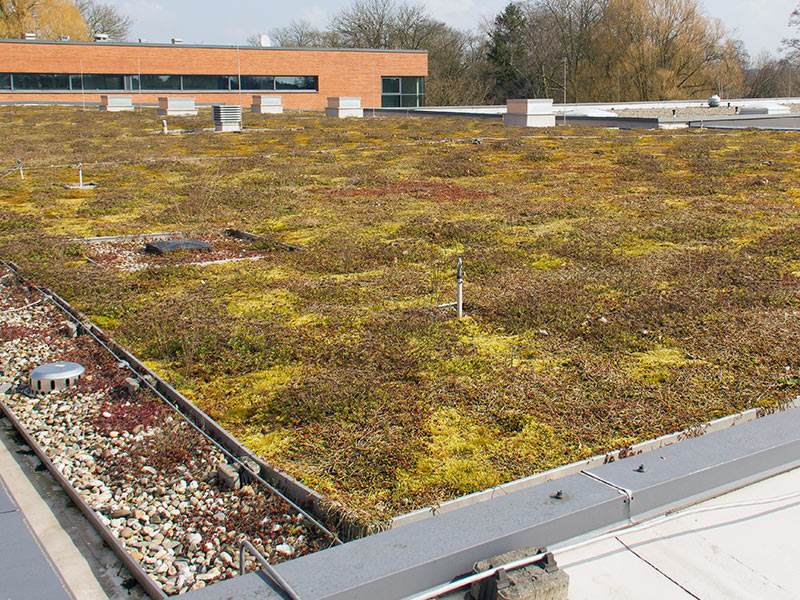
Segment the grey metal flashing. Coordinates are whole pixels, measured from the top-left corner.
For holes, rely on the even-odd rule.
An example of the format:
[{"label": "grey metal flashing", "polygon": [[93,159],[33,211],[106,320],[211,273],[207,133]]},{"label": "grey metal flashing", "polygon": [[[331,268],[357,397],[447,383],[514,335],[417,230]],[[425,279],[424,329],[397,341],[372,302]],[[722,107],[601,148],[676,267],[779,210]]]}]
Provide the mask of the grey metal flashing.
[{"label": "grey metal flashing", "polygon": [[71,242],[90,244],[108,242],[134,242],[156,240],[165,240],[183,237],[191,237],[199,234],[198,232],[184,231],[177,231],[173,232],[166,232],[148,233],[108,236],[103,236],[83,238],[72,238]]},{"label": "grey metal flashing", "polygon": [[[565,537],[573,537],[625,520],[628,510],[622,498],[615,490],[580,475],[573,475],[558,482],[558,486],[546,485],[524,490],[452,512],[435,519],[384,532],[276,566],[275,568],[304,600],[350,600],[399,599],[469,572],[475,562],[522,547],[550,545]],[[252,574],[187,594],[192,599],[267,597],[258,595],[258,583]],[[553,497],[558,490],[562,491],[561,500]]]},{"label": "grey metal flashing", "polygon": [[[0,513],[0,572],[2,579],[2,597],[12,599],[41,600],[76,600],[51,561],[22,513],[18,511]],[[0,496],[4,495],[0,479]]]},{"label": "grey metal flashing", "polygon": [[[305,600],[352,600],[369,599],[397,600],[453,579],[468,571],[473,561],[525,546],[552,546],[625,524],[632,518],[637,520],[728,491],[800,465],[800,409],[796,408],[620,460],[591,470],[600,478],[630,492],[632,501],[615,489],[583,475],[574,475],[525,489],[375,535],[276,566],[277,570]],[[250,574],[185,595],[188,600],[280,598],[268,590],[259,574]],[[562,500],[551,497],[560,489]],[[645,465],[644,472],[637,469],[640,463]]]},{"label": "grey metal flashing", "polygon": [[21,436],[69,497],[100,535],[105,543],[110,547],[139,583],[148,595],[154,600],[160,600],[167,597],[159,586],[142,568],[132,557],[89,505],[55,466],[48,456],[18,419],[11,409],[0,399],[0,410],[11,423]]},{"label": "grey metal flashing", "polygon": [[700,119],[694,118],[688,121],[689,127],[696,128],[702,127],[711,128],[733,128],[737,129],[746,128],[774,129],[779,130],[795,131],[800,129],[800,114],[785,114],[781,115],[743,115],[732,117],[721,117],[705,119]]},{"label": "grey metal flashing", "polygon": [[[632,493],[631,514],[638,519],[686,505],[800,466],[800,408],[788,411],[676,444],[593,469],[588,471]],[[639,465],[643,465],[644,470],[638,470]]]},{"label": "grey metal flashing", "polygon": [[453,110],[446,110],[415,108],[388,108],[384,107],[380,108],[364,108],[365,116],[393,116],[416,117],[465,118],[495,121],[502,121],[503,115],[490,113],[478,112],[473,113]]},{"label": "grey metal flashing", "polygon": [[597,467],[630,456],[653,450],[685,440],[728,428],[778,412],[800,406],[800,397],[796,397],[783,404],[773,407],[758,407],[716,419],[709,422],[609,452],[509,482],[432,506],[427,507],[393,518],[391,527],[399,527],[468,505],[488,500],[500,494],[504,494],[550,481],[554,481],[569,475]]},{"label": "grey metal flashing", "polygon": [[[621,129],[658,129],[663,121],[657,118],[637,117],[602,117],[558,115],[556,118],[556,125],[586,126],[615,127]],[[681,124],[678,120],[677,124]]]},{"label": "grey metal flashing", "polygon": [[245,51],[289,51],[312,52],[316,51],[339,52],[399,53],[404,54],[428,54],[427,50],[382,49],[370,48],[333,48],[311,47],[265,47],[245,45],[215,45],[174,43],[166,43],[106,41],[102,42],[85,41],[35,40],[10,39],[0,39],[0,44],[11,43],[56,45],[60,46],[69,45],[96,46],[103,47],[113,46],[130,47],[179,48],[223,49]]}]

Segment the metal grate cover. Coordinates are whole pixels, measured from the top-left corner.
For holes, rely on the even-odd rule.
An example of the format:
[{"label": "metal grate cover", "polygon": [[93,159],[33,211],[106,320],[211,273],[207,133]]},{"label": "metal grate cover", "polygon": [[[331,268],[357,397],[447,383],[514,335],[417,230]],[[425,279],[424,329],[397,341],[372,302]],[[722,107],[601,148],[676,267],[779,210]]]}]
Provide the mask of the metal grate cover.
[{"label": "metal grate cover", "polygon": [[145,245],[145,252],[156,254],[168,254],[179,250],[196,251],[209,251],[213,248],[210,244],[198,240],[188,239],[182,240],[174,240],[154,241],[150,242]]}]

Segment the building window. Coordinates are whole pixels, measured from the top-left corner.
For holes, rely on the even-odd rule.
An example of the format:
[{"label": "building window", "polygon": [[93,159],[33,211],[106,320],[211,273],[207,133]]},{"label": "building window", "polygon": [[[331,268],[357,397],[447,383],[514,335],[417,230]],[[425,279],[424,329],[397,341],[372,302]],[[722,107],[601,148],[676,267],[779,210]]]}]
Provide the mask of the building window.
[{"label": "building window", "polygon": [[[281,90],[317,91],[318,87],[318,76],[267,76],[241,75],[241,85],[243,90],[254,90],[252,91],[264,90],[268,91]],[[239,78],[236,76],[231,76],[231,89],[238,90]]]},{"label": "building window", "polygon": [[183,90],[230,90],[229,76],[204,75],[183,75]]},{"label": "building window", "polygon": [[382,77],[381,82],[381,107],[416,107],[424,105],[425,85],[425,77],[406,77]]},{"label": "building window", "polygon": [[[243,90],[274,90],[274,77],[270,76],[241,75],[241,85]],[[239,90],[239,77],[234,75],[231,79],[231,89]]]},{"label": "building window", "polygon": [[84,75],[71,75],[70,77],[72,90],[124,90],[124,76],[118,75],[82,74]]},{"label": "building window", "polygon": [[12,82],[13,89],[28,90],[70,90],[70,85],[69,74],[47,74],[25,73],[14,73]]},{"label": "building window", "polygon": [[144,90],[181,90],[181,75],[141,75],[141,88]]},{"label": "building window", "polygon": [[316,91],[318,87],[318,80],[317,76],[275,76],[275,90],[303,90]]},{"label": "building window", "polygon": [[240,77],[236,75],[148,75],[94,74],[88,73],[74,74],[0,73],[0,89],[11,90],[112,90],[145,91],[168,90],[196,91],[200,92],[208,90],[221,91],[238,90],[240,78],[243,91],[273,91],[277,90],[292,91],[318,91],[318,76],[288,76],[244,75]]}]

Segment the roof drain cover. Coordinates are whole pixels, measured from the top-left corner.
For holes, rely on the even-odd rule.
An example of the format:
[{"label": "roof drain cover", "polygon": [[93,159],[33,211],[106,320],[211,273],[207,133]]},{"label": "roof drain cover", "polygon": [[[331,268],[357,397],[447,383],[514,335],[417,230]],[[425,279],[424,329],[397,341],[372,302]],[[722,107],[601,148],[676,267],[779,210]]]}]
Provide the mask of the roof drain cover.
[{"label": "roof drain cover", "polygon": [[41,365],[30,372],[30,386],[32,391],[36,393],[46,393],[56,390],[63,390],[75,383],[84,375],[85,369],[82,365],[72,362],[58,362]]}]

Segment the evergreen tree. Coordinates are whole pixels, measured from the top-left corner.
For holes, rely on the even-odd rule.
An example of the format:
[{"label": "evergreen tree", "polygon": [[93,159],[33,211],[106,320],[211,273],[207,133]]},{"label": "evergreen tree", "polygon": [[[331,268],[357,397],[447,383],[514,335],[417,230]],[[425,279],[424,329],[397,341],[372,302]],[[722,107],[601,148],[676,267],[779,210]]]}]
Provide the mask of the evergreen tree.
[{"label": "evergreen tree", "polygon": [[519,5],[511,2],[495,19],[493,27],[489,33],[489,42],[487,56],[490,72],[495,81],[495,89],[494,93],[496,101],[503,102],[509,98],[523,97],[523,91],[527,88],[524,70],[524,63],[526,58],[525,37],[527,22],[525,15]]}]

